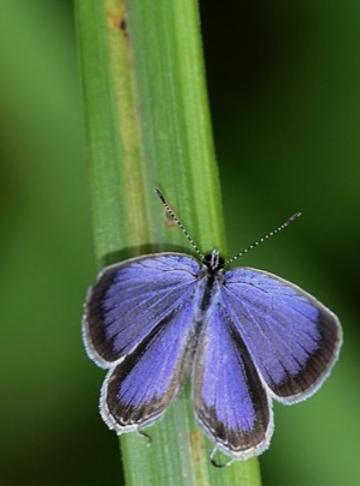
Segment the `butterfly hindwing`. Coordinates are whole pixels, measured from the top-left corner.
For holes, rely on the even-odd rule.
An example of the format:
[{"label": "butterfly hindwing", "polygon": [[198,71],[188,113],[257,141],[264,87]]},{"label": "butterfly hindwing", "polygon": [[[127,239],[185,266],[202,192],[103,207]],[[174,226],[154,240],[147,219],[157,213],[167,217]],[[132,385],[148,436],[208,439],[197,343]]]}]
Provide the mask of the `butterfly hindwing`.
[{"label": "butterfly hindwing", "polygon": [[222,298],[228,312],[238,332],[241,336],[263,380],[275,398],[286,404],[294,403],[306,398],[320,386],[328,374],[337,357],[341,342],[341,328],[335,315],[312,297],[298,287],[270,273],[248,268],[236,268],[225,273]]},{"label": "butterfly hindwing", "polygon": [[272,414],[271,405],[247,350],[221,303],[212,305],[203,324],[203,329],[199,340],[194,367],[193,380],[193,399],[196,417],[202,427],[222,451],[238,459],[244,459],[259,454],[268,447],[272,432]]},{"label": "butterfly hindwing", "polygon": [[193,306],[194,298],[190,297],[166,317],[159,325],[135,350],[113,369],[109,371],[103,386],[100,407],[102,417],[109,427],[120,433],[133,430],[137,427],[148,425],[161,416],[170,402],[176,395],[188,374],[189,366],[188,355],[191,350],[190,341],[194,340]]},{"label": "butterfly hindwing", "polygon": [[187,255],[172,253],[160,253],[140,257],[107,267],[102,271],[96,283],[89,291],[85,306],[85,313],[83,321],[83,333],[85,345],[89,355],[98,365],[107,368],[113,367],[113,363],[123,358],[129,354],[156,329],[160,322],[168,320],[180,305],[190,300],[196,285],[196,275],[199,269],[199,262]]}]

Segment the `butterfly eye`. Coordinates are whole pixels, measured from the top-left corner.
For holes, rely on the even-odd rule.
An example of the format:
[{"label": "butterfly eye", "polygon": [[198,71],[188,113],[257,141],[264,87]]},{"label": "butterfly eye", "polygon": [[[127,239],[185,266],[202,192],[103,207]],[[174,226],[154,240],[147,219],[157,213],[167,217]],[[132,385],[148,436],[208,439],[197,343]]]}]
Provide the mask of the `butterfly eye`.
[{"label": "butterfly eye", "polygon": [[221,267],[222,269],[225,263],[225,260],[220,256],[218,258],[218,266],[219,270]]},{"label": "butterfly eye", "polygon": [[208,266],[209,265],[211,264],[212,255],[211,254],[207,254],[203,259],[203,263]]}]

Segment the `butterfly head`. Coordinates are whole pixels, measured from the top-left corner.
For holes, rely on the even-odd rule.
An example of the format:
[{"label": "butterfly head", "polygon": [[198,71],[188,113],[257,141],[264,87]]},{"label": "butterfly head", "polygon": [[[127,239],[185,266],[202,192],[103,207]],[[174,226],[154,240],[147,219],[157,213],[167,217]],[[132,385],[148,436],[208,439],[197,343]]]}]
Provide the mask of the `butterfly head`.
[{"label": "butterfly head", "polygon": [[219,254],[218,250],[214,249],[210,254],[205,255],[202,261],[203,263],[211,273],[214,273],[220,270],[224,267],[224,260]]}]

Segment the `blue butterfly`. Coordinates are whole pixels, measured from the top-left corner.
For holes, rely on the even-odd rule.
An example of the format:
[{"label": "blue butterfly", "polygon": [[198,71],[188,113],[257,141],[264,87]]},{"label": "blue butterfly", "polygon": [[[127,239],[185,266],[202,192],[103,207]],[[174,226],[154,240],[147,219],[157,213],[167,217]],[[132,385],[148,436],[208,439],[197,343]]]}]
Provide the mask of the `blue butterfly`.
[{"label": "blue butterfly", "polygon": [[308,398],[322,385],[337,358],[342,340],[342,330],[337,316],[299,287],[265,271],[244,267],[224,271],[224,267],[284,228],[300,214],[295,215],[278,228],[225,262],[216,249],[204,256],[157,188],[157,193],[168,214],[180,227],[200,258],[181,253],[164,252],[137,257],[103,268],[87,296],[83,324],[84,343],[89,357],[102,368],[109,369],[101,391],[100,410],[106,425],[120,434],[151,425],[161,417],[190,374],[192,378],[192,396],[196,419],[203,430],[215,443],[216,447],[233,459],[243,460],[260,454],[268,448],[273,431],[272,399],[290,405]]}]

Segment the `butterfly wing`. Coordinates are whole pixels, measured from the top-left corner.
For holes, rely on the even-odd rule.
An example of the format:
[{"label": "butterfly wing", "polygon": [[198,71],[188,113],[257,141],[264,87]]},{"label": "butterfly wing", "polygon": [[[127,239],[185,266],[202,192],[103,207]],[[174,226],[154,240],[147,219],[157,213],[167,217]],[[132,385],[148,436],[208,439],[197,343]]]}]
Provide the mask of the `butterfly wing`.
[{"label": "butterfly wing", "polygon": [[114,362],[122,359],[136,348],[155,329],[163,323],[171,320],[177,308],[193,295],[196,284],[196,276],[199,270],[199,263],[193,258],[187,255],[172,253],[160,253],[131,259],[105,268],[100,274],[94,286],[89,290],[85,306],[85,312],[83,320],[83,336],[86,349],[90,358],[103,368],[109,368],[113,366]]},{"label": "butterfly wing", "polygon": [[178,307],[169,320],[163,323],[160,329],[156,329],[137,348],[112,370],[110,370],[103,386],[100,404],[100,410],[103,418],[109,427],[119,433],[130,431],[139,426],[149,425],[161,416],[170,402],[176,395],[187,376],[188,366],[188,356],[191,352],[190,342],[195,338],[193,320],[193,307],[191,298]]},{"label": "butterfly wing", "polygon": [[91,357],[102,366],[110,368],[101,392],[100,412],[107,425],[118,433],[126,432],[151,423],[161,415],[182,384],[187,374],[187,354],[190,349],[189,344],[194,332],[194,302],[196,298],[198,262],[187,255],[168,253],[136,258],[107,268],[100,276],[88,297],[84,322],[85,330],[84,334],[86,346]]},{"label": "butterfly wing", "polygon": [[193,387],[193,399],[196,417],[201,426],[223,452],[237,459],[245,459],[261,453],[268,447],[272,433],[272,415],[271,404],[260,380],[249,354],[224,307],[219,302],[212,305],[207,315],[198,344],[194,366]]},{"label": "butterfly wing", "polygon": [[296,286],[270,273],[248,268],[236,268],[225,273],[222,298],[231,319],[242,338],[263,380],[275,398],[285,404],[290,404],[303,400],[316,391],[323,382],[337,358],[342,339],[342,333],[340,323],[335,315],[311,296]]}]

